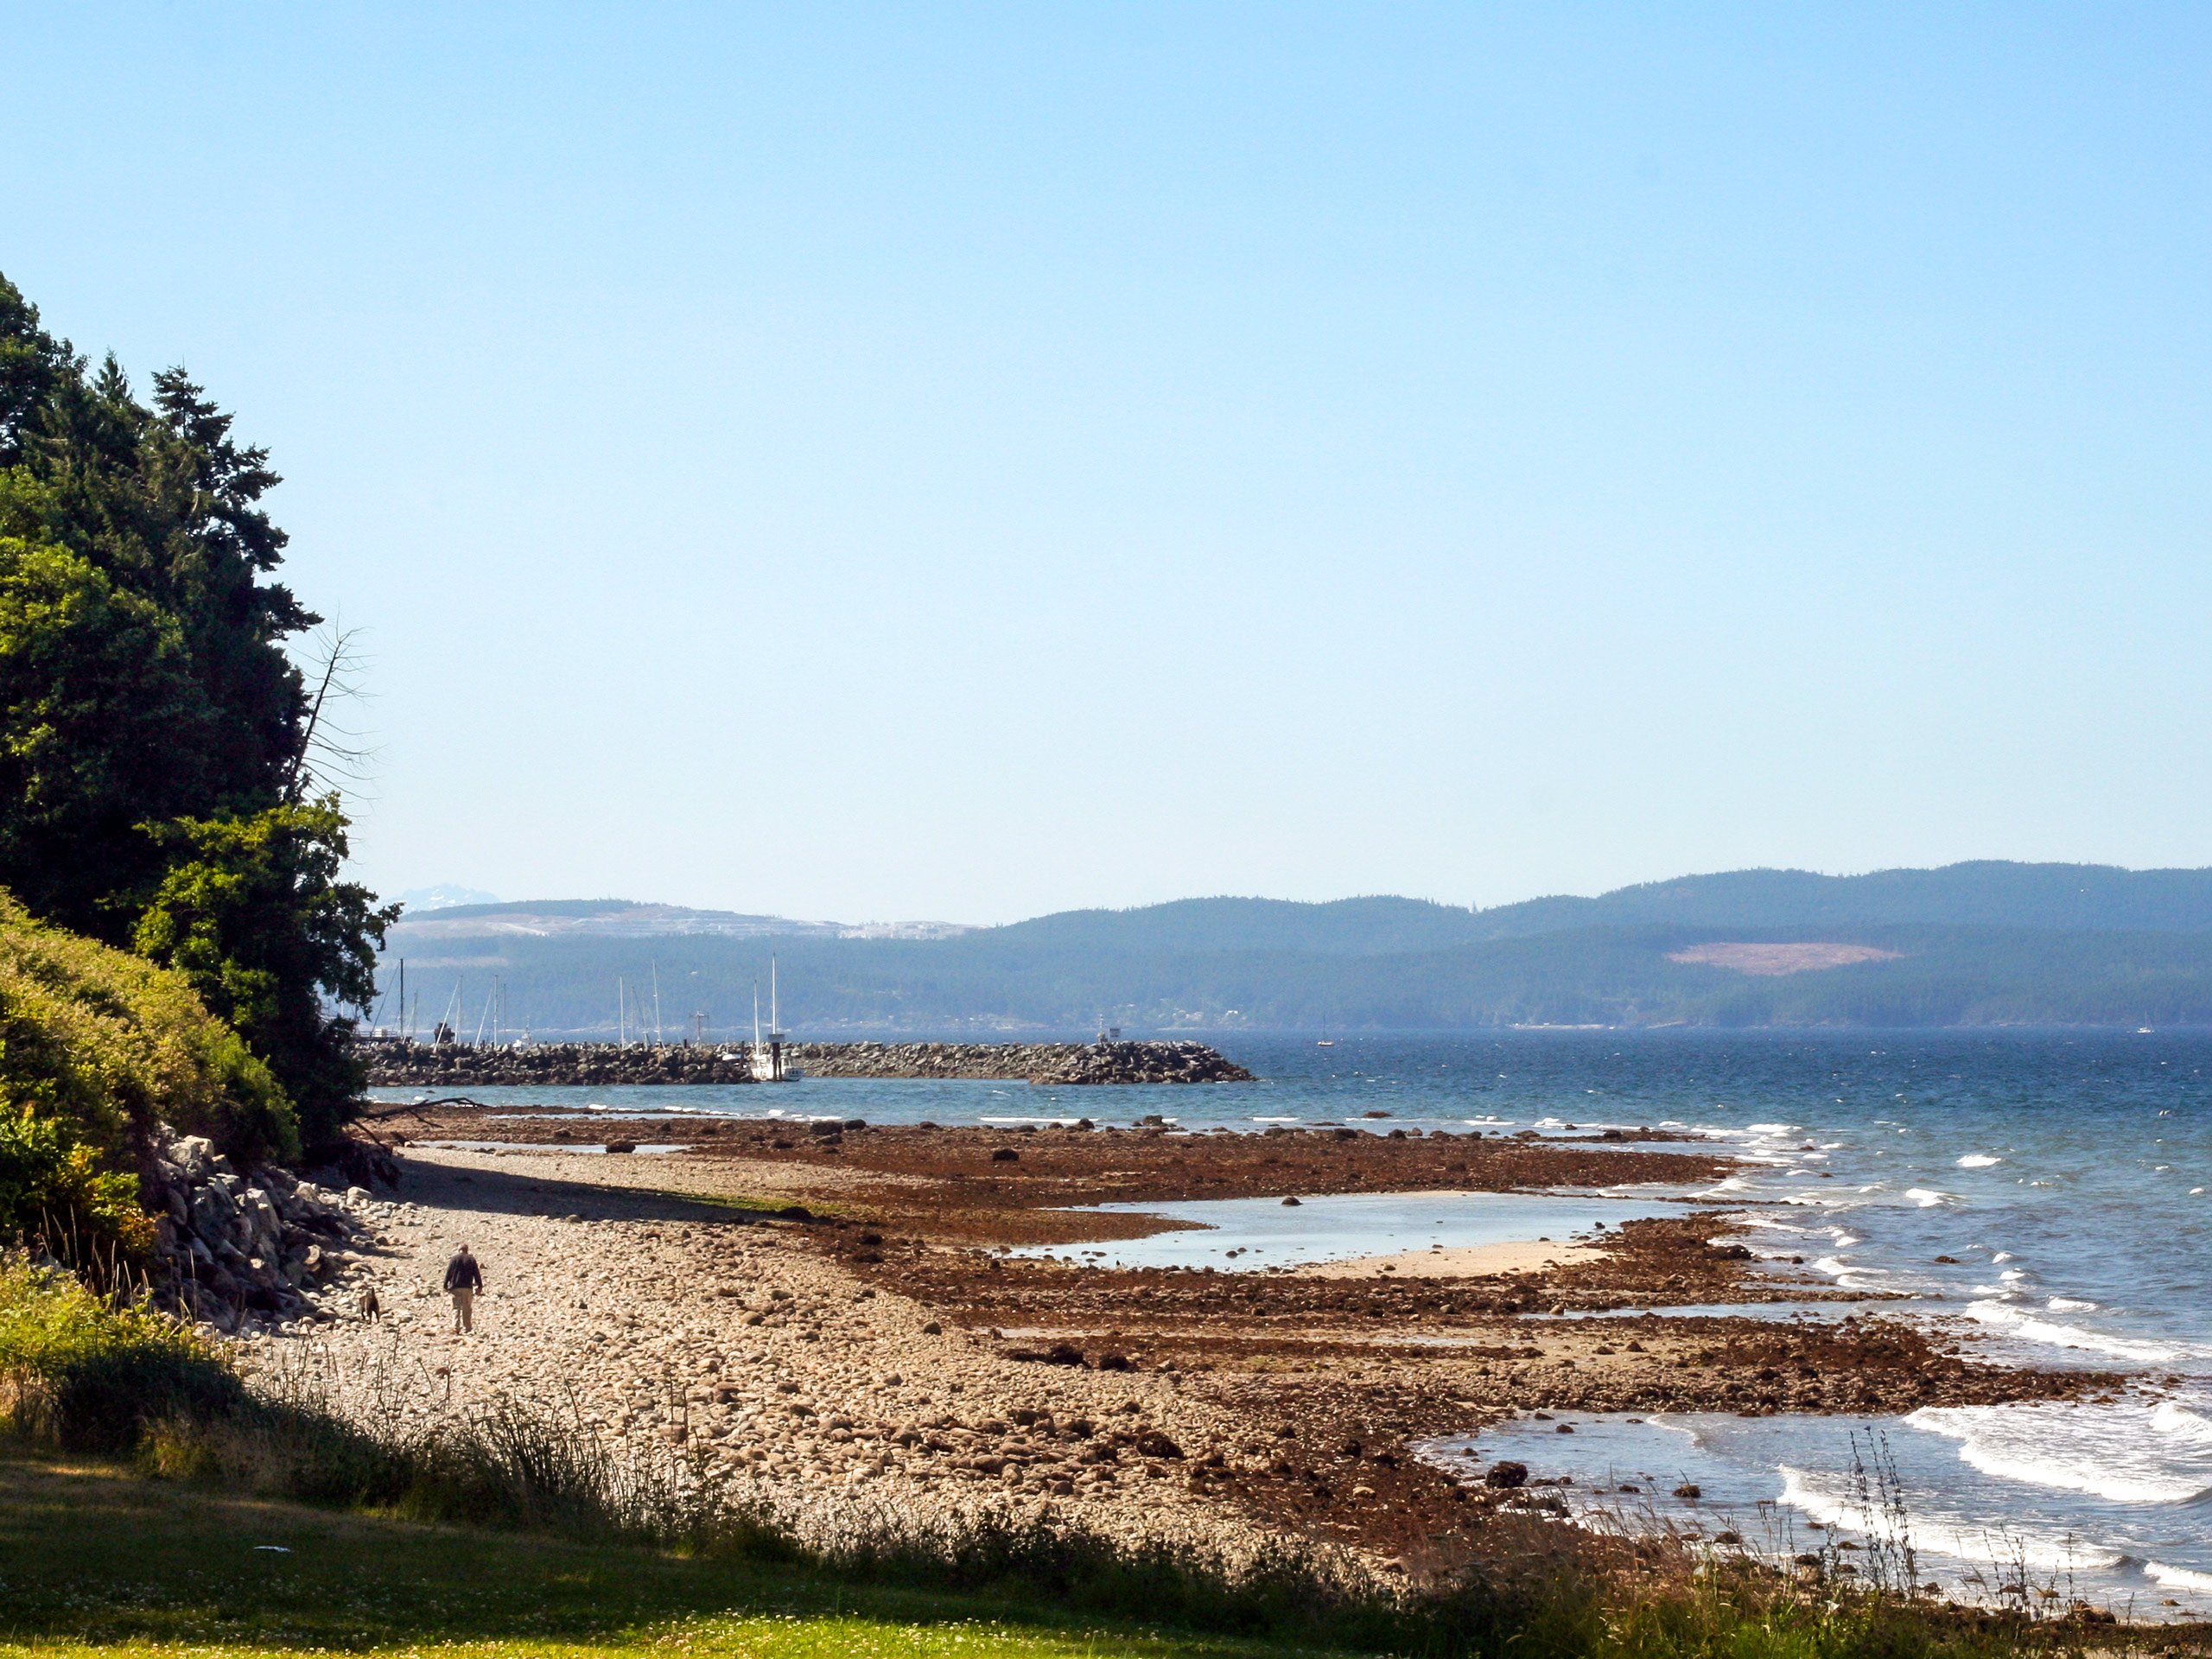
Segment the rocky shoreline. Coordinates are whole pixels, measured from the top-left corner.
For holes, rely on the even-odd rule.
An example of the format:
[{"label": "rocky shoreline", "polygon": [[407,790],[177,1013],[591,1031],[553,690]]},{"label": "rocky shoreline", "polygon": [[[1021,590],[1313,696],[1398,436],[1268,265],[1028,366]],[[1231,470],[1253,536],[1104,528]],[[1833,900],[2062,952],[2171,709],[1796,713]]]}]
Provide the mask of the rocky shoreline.
[{"label": "rocky shoreline", "polygon": [[[1177,1534],[1228,1548],[1286,1535],[1338,1543],[1415,1573],[1493,1547],[1484,1530],[1545,1499],[1424,1455],[1425,1442],[1535,1411],[1907,1412],[1923,1405],[2107,1397],[2143,1382],[2105,1373],[2028,1371],[1978,1361],[1965,1332],[1923,1330],[1789,1261],[1757,1261],[1712,1211],[1632,1222],[1542,1268],[1469,1272],[1381,1260],[1338,1274],[1105,1268],[1002,1247],[1157,1230],[1155,1217],[1078,1211],[1098,1202],[1385,1191],[1525,1191],[1657,1179],[1705,1184],[1732,1161],[1710,1147],[1544,1141],[1470,1134],[1191,1135],[1168,1128],[808,1125],[706,1120],[686,1153],[613,1159],[573,1146],[573,1116],[499,1117],[495,1148],[425,1145],[430,1136],[481,1142],[484,1109],[425,1106],[399,1156],[406,1205],[365,1265],[385,1287],[386,1322],[293,1325],[364,1408],[428,1418],[501,1397],[556,1404],[622,1457],[667,1459],[784,1512],[863,1498],[915,1516],[1039,1505],[1122,1536]],[[479,1335],[457,1341],[437,1283],[446,1254],[471,1241],[488,1275]],[[1649,1313],[1646,1309],[1779,1300],[1863,1303],[1820,1324]],[[1526,1314],[1609,1311],[1612,1319],[1533,1321]]]},{"label": "rocky shoreline", "polygon": [[[1022,1081],[1047,1085],[1155,1084],[1252,1080],[1253,1074],[1207,1046],[1192,1041],[1132,1040],[1090,1044],[806,1043],[787,1046],[786,1058],[814,1076],[843,1077],[939,1078]],[[451,1089],[499,1086],[705,1084],[752,1083],[748,1056],[735,1046],[563,1044],[513,1046],[380,1042],[365,1046],[371,1086]]]}]

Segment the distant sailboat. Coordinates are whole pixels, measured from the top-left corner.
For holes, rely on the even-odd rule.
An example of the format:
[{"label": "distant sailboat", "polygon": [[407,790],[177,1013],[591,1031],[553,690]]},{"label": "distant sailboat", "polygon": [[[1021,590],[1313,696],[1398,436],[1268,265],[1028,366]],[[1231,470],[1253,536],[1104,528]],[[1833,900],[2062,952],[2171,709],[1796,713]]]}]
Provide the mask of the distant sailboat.
[{"label": "distant sailboat", "polygon": [[776,959],[772,954],[770,1024],[765,1040],[760,1028],[757,980],[753,996],[753,1039],[750,1059],[750,1074],[755,1082],[766,1083],[803,1080],[804,1072],[794,1065],[788,1064],[784,1054],[789,1039],[778,1027]]}]

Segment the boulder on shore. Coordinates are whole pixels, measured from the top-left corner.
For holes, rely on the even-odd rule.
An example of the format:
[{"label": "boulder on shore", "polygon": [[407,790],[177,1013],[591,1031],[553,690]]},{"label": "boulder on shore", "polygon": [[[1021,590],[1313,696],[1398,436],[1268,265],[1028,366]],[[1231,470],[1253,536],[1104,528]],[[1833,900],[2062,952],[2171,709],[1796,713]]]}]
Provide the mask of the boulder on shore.
[{"label": "boulder on shore", "polygon": [[156,1304],[229,1332],[248,1317],[326,1321],[355,1262],[376,1243],[369,1213],[376,1200],[358,1185],[340,1192],[275,1166],[238,1167],[205,1137],[183,1135],[161,1125],[154,1136],[143,1185],[144,1199],[156,1223]]}]

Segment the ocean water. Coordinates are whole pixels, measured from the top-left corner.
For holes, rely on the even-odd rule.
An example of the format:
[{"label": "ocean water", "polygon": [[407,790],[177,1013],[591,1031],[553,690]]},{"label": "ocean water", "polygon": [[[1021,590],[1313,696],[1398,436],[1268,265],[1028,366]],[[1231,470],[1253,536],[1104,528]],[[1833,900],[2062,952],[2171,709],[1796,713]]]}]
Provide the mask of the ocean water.
[{"label": "ocean water", "polygon": [[1153,1114],[1192,1129],[1259,1130],[1275,1122],[1592,1135],[1609,1127],[1665,1126],[1707,1138],[1747,1161],[1742,1170],[1702,1188],[1636,1185],[1588,1197],[1636,1203],[1694,1198],[1745,1221],[1752,1247],[1842,1288],[1904,1297],[1885,1309],[1941,1325],[1992,1358],[2126,1370],[2144,1385],[2113,1403],[1925,1411],[1888,1421],[1699,1418],[1587,1424],[1569,1438],[1548,1423],[1511,1424],[1478,1437],[1471,1449],[1596,1483],[1592,1460],[1680,1473],[1745,1510],[1744,1535],[1872,1538],[1873,1516],[1855,1494],[1853,1433],[1880,1439],[1936,1578],[1954,1591],[1996,1588],[2026,1566],[2081,1592],[2156,1611],[2164,1599],[2212,1612],[2212,1033],[1760,1033],[1531,1031],[1344,1037],[1324,1050],[1309,1039],[1224,1036],[1217,1044],[1262,1080],[1200,1088],[1046,1089],[1000,1083],[811,1080],[786,1088],[476,1090],[486,1103],[599,1105],[608,1117],[683,1109],[939,1122],[1135,1122]]},{"label": "ocean water", "polygon": [[[1965,1601],[2023,1600],[2084,1599],[2139,1617],[2207,1611],[2212,1577],[2201,1509],[2212,1477],[2206,1419],[2186,1408],[2159,1404],[2088,1413],[2078,1405],[2049,1404],[2020,1408],[1937,1409],[1876,1420],[1681,1414],[1650,1417],[1530,1416],[1473,1437],[1430,1442],[1423,1455],[1471,1478],[1501,1457],[1524,1462],[1537,1478],[1568,1478],[1559,1494],[1576,1513],[1631,1529],[1663,1525],[1713,1538],[1725,1529],[1773,1559],[1823,1549],[1871,1573],[1883,1554],[1892,1584],[1907,1580],[1903,1546],[1910,1546],[1910,1580]],[[1694,1501],[1673,1497],[1687,1482],[1700,1489]]]}]

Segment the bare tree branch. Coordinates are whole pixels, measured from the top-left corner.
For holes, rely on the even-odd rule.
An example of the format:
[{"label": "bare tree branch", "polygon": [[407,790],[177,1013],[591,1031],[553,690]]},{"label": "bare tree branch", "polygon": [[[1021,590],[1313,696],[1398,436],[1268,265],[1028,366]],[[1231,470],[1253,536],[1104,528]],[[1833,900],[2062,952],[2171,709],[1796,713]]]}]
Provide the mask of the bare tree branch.
[{"label": "bare tree branch", "polygon": [[358,786],[369,778],[376,751],[360,742],[361,732],[339,726],[333,717],[338,705],[367,701],[360,679],[370,664],[357,645],[363,630],[342,628],[334,623],[316,634],[303,674],[313,687],[305,729],[286,772],[283,792],[287,802],[297,803],[308,794],[336,787],[341,781]]},{"label": "bare tree branch", "polygon": [[361,1113],[354,1121],[359,1122],[377,1122],[408,1115],[419,1115],[432,1108],[447,1106],[480,1107],[483,1103],[464,1096],[411,1103],[380,1111]]}]

